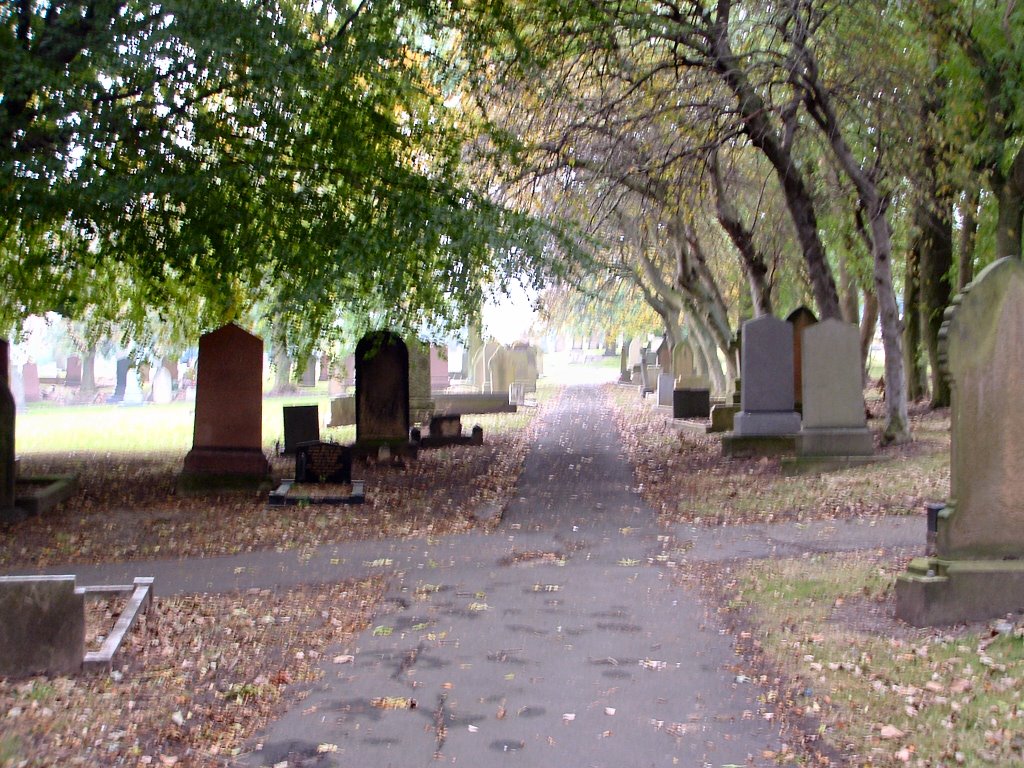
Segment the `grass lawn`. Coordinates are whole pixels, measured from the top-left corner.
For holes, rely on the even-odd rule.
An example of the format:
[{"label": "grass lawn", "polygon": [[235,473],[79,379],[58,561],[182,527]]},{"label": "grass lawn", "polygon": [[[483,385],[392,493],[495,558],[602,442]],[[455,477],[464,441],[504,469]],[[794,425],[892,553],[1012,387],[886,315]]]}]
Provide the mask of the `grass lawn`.
[{"label": "grass lawn", "polygon": [[[192,446],[194,415],[194,402],[175,402],[165,405],[122,406],[118,405],[86,405],[64,406],[41,403],[29,405],[27,411],[16,415],[16,450],[19,455],[47,453],[66,453],[92,452],[107,454],[186,453]],[[270,451],[277,440],[283,440],[283,406],[318,404],[321,419],[327,419],[330,413],[329,398],[325,395],[264,398],[263,403],[263,438],[265,450]],[[344,428],[348,433],[328,429],[326,436],[342,441],[354,439],[354,428]]]}]

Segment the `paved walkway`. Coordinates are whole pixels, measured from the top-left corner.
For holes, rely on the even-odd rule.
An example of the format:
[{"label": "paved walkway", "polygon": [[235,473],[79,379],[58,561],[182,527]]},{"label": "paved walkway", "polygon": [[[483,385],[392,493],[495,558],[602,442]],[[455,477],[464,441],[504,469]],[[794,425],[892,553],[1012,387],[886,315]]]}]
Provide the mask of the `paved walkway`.
[{"label": "paved walkway", "polygon": [[[761,754],[782,746],[778,727],[762,716],[755,686],[736,682],[734,643],[696,593],[674,583],[673,572],[658,565],[664,554],[680,562],[794,555],[847,549],[918,546],[924,541],[924,521],[905,519],[703,529],[658,527],[653,513],[632,489],[633,477],[596,388],[576,386],[545,413],[538,440],[528,456],[518,491],[496,534],[449,537],[439,541],[376,541],[324,547],[303,559],[292,553],[265,553],[192,561],[75,568],[80,583],[111,583],[154,574],[159,594],[331,582],[379,569],[393,573],[386,609],[357,641],[353,664],[325,664],[325,675],[307,697],[260,736],[259,749],[238,761],[240,766],[363,766],[400,768],[446,764],[477,766],[720,766],[771,765]],[[381,708],[409,700],[415,707]]]}]

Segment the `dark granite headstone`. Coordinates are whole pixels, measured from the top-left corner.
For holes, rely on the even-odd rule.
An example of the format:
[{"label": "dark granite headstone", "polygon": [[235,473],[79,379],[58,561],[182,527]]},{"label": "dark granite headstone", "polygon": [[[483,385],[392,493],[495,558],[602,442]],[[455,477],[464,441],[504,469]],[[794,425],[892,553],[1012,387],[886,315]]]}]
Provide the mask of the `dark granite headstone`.
[{"label": "dark granite headstone", "polygon": [[376,443],[407,442],[410,424],[409,391],[409,354],[405,342],[396,334],[386,331],[368,333],[358,343],[355,354],[356,388],[356,439],[358,443]]},{"label": "dark granite headstone", "polygon": [[283,406],[284,445],[283,452],[286,456],[293,454],[299,444],[320,441],[318,405],[303,405],[301,406]]},{"label": "dark granite headstone", "polygon": [[296,461],[295,470],[295,480],[300,483],[351,483],[352,453],[349,447],[333,443],[323,443],[318,441],[299,445],[295,450]]},{"label": "dark granite headstone", "polygon": [[262,409],[263,341],[232,323],[200,337],[199,347],[193,448],[185,458],[183,474],[228,477],[245,482],[264,480],[269,474],[269,465],[262,449]]},{"label": "dark granite headstone", "polygon": [[711,410],[710,401],[710,391],[706,389],[679,389],[673,391],[673,417],[684,419],[704,419],[709,418]]}]

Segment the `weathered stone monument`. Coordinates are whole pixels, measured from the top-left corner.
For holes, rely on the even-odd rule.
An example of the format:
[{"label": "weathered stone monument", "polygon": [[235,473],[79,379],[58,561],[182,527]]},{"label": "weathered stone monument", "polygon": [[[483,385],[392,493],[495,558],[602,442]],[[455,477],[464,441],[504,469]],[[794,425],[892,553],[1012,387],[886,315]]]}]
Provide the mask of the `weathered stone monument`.
[{"label": "weathered stone monument", "polygon": [[270,469],[262,448],[262,397],[263,341],[232,323],[200,337],[199,347],[193,447],[185,459],[181,482],[187,487],[242,486],[262,483],[268,478]]},{"label": "weathered stone monument", "polygon": [[620,374],[618,382],[622,384],[627,384],[631,382],[631,367],[629,363],[629,349],[632,339],[626,336],[623,341],[620,352]]},{"label": "weathered stone monument", "polygon": [[27,676],[35,674],[73,674],[81,671],[84,656],[85,634],[84,593],[76,589],[75,576],[39,576],[5,577],[0,580],[0,620],[0,676]]},{"label": "weathered stone monument", "polygon": [[793,370],[793,345],[792,326],[785,321],[771,316],[763,316],[743,323],[741,352],[742,358],[741,411],[735,415],[733,431],[723,436],[723,454],[727,456],[752,455],[770,455],[793,451],[801,423],[800,416],[794,409]]},{"label": "weathered stone monument", "polygon": [[673,350],[673,370],[675,377],[673,384],[673,417],[684,419],[707,419],[710,414],[710,386],[706,377],[700,375],[695,362],[694,350],[689,342],[680,342]]},{"label": "weathered stone monument", "polygon": [[170,370],[161,364],[154,374],[152,380],[151,399],[154,404],[169,404],[174,398],[172,374]]},{"label": "weathered stone monument", "polygon": [[511,383],[518,383],[523,385],[523,392],[528,393],[536,392],[537,382],[539,375],[537,360],[537,349],[528,344],[522,343],[516,343],[506,350],[506,363],[510,368]]},{"label": "weathered stone monument", "polygon": [[449,387],[449,378],[448,363],[446,351],[443,347],[439,347],[435,345],[430,345],[430,392],[443,392]]},{"label": "weathered stone monument", "polygon": [[943,365],[951,387],[951,495],[938,516],[934,557],[915,558],[896,583],[896,617],[919,626],[984,619],[1024,609],[1024,406],[1024,262],[1006,257],[984,269],[947,311],[940,337]]},{"label": "weathered stone monument", "polygon": [[405,342],[397,335],[388,331],[376,331],[368,334],[359,341],[355,354],[356,386],[356,442],[365,446],[399,444],[408,443],[410,426],[409,355]]},{"label": "weathered stone monument", "polygon": [[801,412],[803,391],[802,382],[802,340],[804,331],[818,322],[817,318],[811,310],[805,306],[800,306],[794,310],[786,317],[786,321],[791,324],[793,335],[793,357],[794,367],[793,371],[794,387],[795,409]]},{"label": "weathered stone monument", "polygon": [[144,402],[144,398],[139,378],[139,372],[134,368],[130,368],[126,374],[125,380],[126,380],[124,392],[121,401],[123,405],[139,405]]},{"label": "weathered stone monument", "polygon": [[839,466],[845,463],[857,463],[874,454],[873,437],[867,427],[861,381],[859,343],[859,328],[837,319],[828,319],[806,327],[802,334],[803,357],[802,362],[803,408],[802,427],[797,440],[797,455],[805,460],[832,459],[828,464]]},{"label": "weathered stone monument", "polygon": [[38,402],[41,398],[41,393],[38,366],[34,363],[29,362],[22,365],[22,383],[24,394],[24,398],[26,402]]},{"label": "weathered stone monument", "polygon": [[311,355],[307,360],[299,381],[299,386],[303,388],[312,388],[316,386],[317,378],[317,362],[316,357]]},{"label": "weathered stone monument", "polygon": [[414,338],[407,340],[407,347],[409,355],[409,381],[410,421],[415,424],[423,423],[428,420],[434,408],[434,404],[431,398],[431,386],[430,349],[429,345]]}]

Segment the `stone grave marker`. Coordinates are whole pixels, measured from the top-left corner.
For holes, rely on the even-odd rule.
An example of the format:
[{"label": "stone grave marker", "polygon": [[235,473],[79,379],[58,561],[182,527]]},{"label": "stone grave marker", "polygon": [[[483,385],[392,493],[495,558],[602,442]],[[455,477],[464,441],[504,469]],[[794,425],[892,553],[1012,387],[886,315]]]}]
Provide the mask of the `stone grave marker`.
[{"label": "stone grave marker", "polygon": [[791,324],[793,333],[793,355],[794,369],[793,374],[795,407],[797,411],[801,410],[803,390],[802,383],[802,342],[804,330],[818,323],[818,319],[810,309],[805,306],[800,306],[787,316],[786,321]]},{"label": "stone grave marker", "polygon": [[672,366],[672,346],[669,342],[667,336],[663,335],[660,339],[656,340],[653,345],[652,350],[656,358],[655,364],[659,366],[664,371],[670,371]]},{"label": "stone grave marker", "polygon": [[354,395],[341,395],[330,399],[330,420],[327,426],[332,427],[350,426],[355,424],[355,399]]},{"label": "stone grave marker", "polygon": [[268,477],[270,469],[262,448],[263,341],[234,324],[228,324],[201,337],[199,342],[193,447],[185,458],[183,478],[205,485],[260,483]]},{"label": "stone grave marker", "polygon": [[637,366],[643,364],[643,348],[641,339],[638,337],[630,340],[628,355],[628,365],[631,372]]},{"label": "stone grave marker", "polygon": [[333,443],[316,442],[299,445],[296,449],[295,481],[301,483],[350,483],[352,479],[352,452],[349,447]]},{"label": "stone grave marker", "polygon": [[733,430],[722,437],[722,451],[725,456],[775,455],[795,452],[796,437],[801,425],[800,415],[794,410],[793,371],[793,345],[792,326],[785,321],[771,316],[763,316],[743,323],[741,352],[742,360],[741,401],[740,411],[733,417]]},{"label": "stone grave marker", "polygon": [[139,375],[136,369],[130,368],[126,375],[126,383],[125,388],[121,402],[125,405],[140,405],[145,401],[139,379]]},{"label": "stone grave marker", "polygon": [[431,372],[430,349],[429,345],[417,339],[413,338],[406,343],[409,354],[409,380],[410,422],[415,423],[421,423],[427,420],[434,406],[431,396]]},{"label": "stone grave marker", "polygon": [[852,457],[871,456],[874,452],[872,436],[866,425],[864,402],[861,384],[859,328],[834,318],[806,327],[803,333],[802,383],[804,391],[802,427],[797,440],[797,454],[808,457],[829,456]]},{"label": "stone grave marker", "polygon": [[356,439],[358,443],[372,444],[407,443],[410,425],[409,353],[405,342],[397,335],[388,331],[370,332],[359,341],[355,355],[356,385]]},{"label": "stone grave marker", "polygon": [[131,366],[129,358],[118,358],[116,362],[115,389],[112,395],[108,398],[108,402],[115,403],[119,403],[123,401],[127,384],[127,380],[128,372]]},{"label": "stone grave marker", "polygon": [[76,589],[74,575],[62,576],[0,576],[0,676],[29,676],[37,674],[57,675],[78,673],[82,668],[85,638],[84,593]]},{"label": "stone grave marker", "polygon": [[172,402],[174,396],[172,372],[162,364],[153,375],[152,382],[151,399],[154,404],[168,404]]},{"label": "stone grave marker", "polygon": [[282,451],[283,455],[293,455],[300,444],[311,442],[320,442],[318,405],[283,406],[283,415],[284,446]]},{"label": "stone grave marker", "polygon": [[25,363],[22,367],[22,383],[25,402],[38,402],[41,398],[41,394],[38,367],[35,363]]},{"label": "stone grave marker", "polygon": [[675,377],[672,406],[673,405],[673,418],[694,419],[707,419],[710,415],[710,385],[707,378],[700,375],[696,365],[694,349],[689,342],[680,342],[673,350],[673,365]]},{"label": "stone grave marker", "polygon": [[80,386],[82,382],[82,361],[80,357],[76,356],[69,356],[66,363],[65,385],[71,387]]},{"label": "stone grave marker", "polygon": [[330,380],[331,376],[332,362],[330,356],[326,354],[322,354],[319,359],[319,367],[318,380],[322,382]]},{"label": "stone grave marker", "polygon": [[20,368],[12,366],[10,376],[10,387],[17,411],[25,412],[26,404],[23,379]]},{"label": "stone grave marker", "polygon": [[940,335],[941,357],[951,385],[951,476],[949,500],[938,515],[934,557],[914,559],[897,581],[897,617],[919,626],[985,619],[1024,609],[1024,406],[1024,263],[1014,258],[1003,258],[984,269],[947,311]]},{"label": "stone grave marker", "polygon": [[628,337],[623,340],[620,352],[620,370],[619,383],[630,383],[631,379],[631,372],[629,362],[629,346],[632,340]]}]

